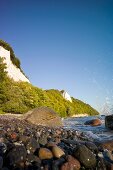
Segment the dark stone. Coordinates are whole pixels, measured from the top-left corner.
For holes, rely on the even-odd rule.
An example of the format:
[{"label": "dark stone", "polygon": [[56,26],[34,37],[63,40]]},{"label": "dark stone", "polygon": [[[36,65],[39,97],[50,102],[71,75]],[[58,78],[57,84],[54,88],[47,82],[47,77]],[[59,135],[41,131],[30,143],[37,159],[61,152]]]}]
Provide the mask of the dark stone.
[{"label": "dark stone", "polygon": [[98,149],[96,145],[92,142],[86,142],[85,144],[87,148],[91,150],[92,152],[97,153],[98,151]]},{"label": "dark stone", "polygon": [[96,158],[94,154],[84,145],[78,145],[76,149],[75,148],[73,155],[74,153],[75,158],[76,158],[87,168],[94,168],[96,165]]},{"label": "dark stone", "polygon": [[3,159],[0,155],[0,170],[2,168],[3,164]]},{"label": "dark stone", "polygon": [[106,164],[104,159],[102,158],[98,158],[97,169],[98,170],[108,170],[106,168]]},{"label": "dark stone", "polygon": [[27,162],[33,163],[31,162],[38,162],[41,166],[41,160],[36,156],[32,154],[28,154],[26,158]]},{"label": "dark stone", "polygon": [[24,144],[26,145],[28,143],[29,139],[29,137],[24,135],[20,135],[19,137],[19,141],[20,141]]},{"label": "dark stone", "polygon": [[100,126],[102,123],[100,119],[95,119],[87,121],[83,124],[87,125],[94,126]]},{"label": "dark stone", "polygon": [[105,150],[103,153],[104,159],[109,162],[113,164],[113,157],[112,153],[108,150]]},{"label": "dark stone", "polygon": [[65,160],[66,161],[63,157],[57,160],[54,160],[52,163],[52,170],[59,170],[61,168],[59,168],[63,163],[64,165]]},{"label": "dark stone", "polygon": [[42,134],[40,137],[38,143],[39,141],[39,145],[40,144],[43,146],[47,144],[48,140],[47,141],[48,135],[49,134],[45,132],[45,134]]},{"label": "dark stone", "polygon": [[105,116],[105,127],[110,129],[113,130],[113,115],[108,115],[110,116]]},{"label": "dark stone", "polygon": [[2,155],[7,151],[7,147],[5,143],[0,143],[0,156],[4,156]]},{"label": "dark stone", "polygon": [[6,167],[3,167],[2,170],[10,170]]},{"label": "dark stone", "polygon": [[38,147],[39,149],[39,144],[35,138],[30,138],[29,142],[27,143],[26,148],[28,151],[28,153],[34,153],[35,152]]},{"label": "dark stone", "polygon": [[7,155],[6,160],[8,164],[9,165],[13,165],[18,163],[26,159],[27,152],[24,146],[22,145],[17,145],[10,151],[9,152]]}]

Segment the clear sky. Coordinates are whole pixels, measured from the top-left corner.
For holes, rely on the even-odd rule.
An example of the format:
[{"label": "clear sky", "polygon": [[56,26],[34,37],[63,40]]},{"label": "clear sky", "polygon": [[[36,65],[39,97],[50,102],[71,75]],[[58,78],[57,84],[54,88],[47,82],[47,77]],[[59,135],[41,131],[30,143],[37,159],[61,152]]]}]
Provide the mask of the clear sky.
[{"label": "clear sky", "polygon": [[17,57],[21,60],[23,70],[29,78],[33,85],[46,89],[52,89],[66,90],[72,96],[92,105],[94,107],[99,110],[107,100],[113,103],[113,0],[17,0],[0,0],[0,38],[11,44]]}]

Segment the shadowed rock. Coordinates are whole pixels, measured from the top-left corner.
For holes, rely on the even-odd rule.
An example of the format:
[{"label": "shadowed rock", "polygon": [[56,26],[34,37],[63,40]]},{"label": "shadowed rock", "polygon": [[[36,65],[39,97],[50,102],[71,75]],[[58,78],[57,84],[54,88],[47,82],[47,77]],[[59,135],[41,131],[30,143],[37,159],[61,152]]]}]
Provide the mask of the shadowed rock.
[{"label": "shadowed rock", "polygon": [[102,123],[100,119],[95,119],[91,120],[87,121],[86,120],[85,125],[96,126],[100,126]]},{"label": "shadowed rock", "polygon": [[112,115],[106,116],[105,119],[105,126],[110,129],[113,130],[113,113]]},{"label": "shadowed rock", "polygon": [[25,114],[24,114],[23,118],[31,123],[35,124],[36,125],[41,125],[54,127],[58,126],[62,126],[62,122],[61,119],[56,112],[51,109],[47,107],[38,107],[40,108],[36,108],[30,111]]}]

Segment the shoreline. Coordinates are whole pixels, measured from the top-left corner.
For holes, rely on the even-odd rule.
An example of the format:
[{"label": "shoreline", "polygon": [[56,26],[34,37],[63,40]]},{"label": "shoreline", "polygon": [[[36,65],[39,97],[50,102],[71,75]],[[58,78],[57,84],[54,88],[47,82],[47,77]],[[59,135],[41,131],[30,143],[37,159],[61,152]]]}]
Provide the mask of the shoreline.
[{"label": "shoreline", "polygon": [[86,114],[74,114],[76,115],[72,115],[70,118],[83,117],[88,117],[90,115]]}]

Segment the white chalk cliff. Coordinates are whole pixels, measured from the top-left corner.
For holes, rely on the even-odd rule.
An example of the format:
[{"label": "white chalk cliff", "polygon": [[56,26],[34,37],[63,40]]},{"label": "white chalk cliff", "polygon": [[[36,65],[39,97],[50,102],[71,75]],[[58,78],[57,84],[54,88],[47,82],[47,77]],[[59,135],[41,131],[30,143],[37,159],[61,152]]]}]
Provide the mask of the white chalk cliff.
[{"label": "white chalk cliff", "polygon": [[64,99],[69,101],[72,102],[72,100],[70,96],[66,91],[62,90],[61,92]]},{"label": "white chalk cliff", "polygon": [[20,69],[15,66],[12,62],[10,58],[10,51],[9,51],[5,49],[1,46],[0,47],[0,57],[4,58],[4,63],[6,63],[6,67],[8,67],[6,69],[7,73],[10,78],[13,78],[14,81],[21,81],[27,82],[31,83],[29,81],[21,71]]}]

